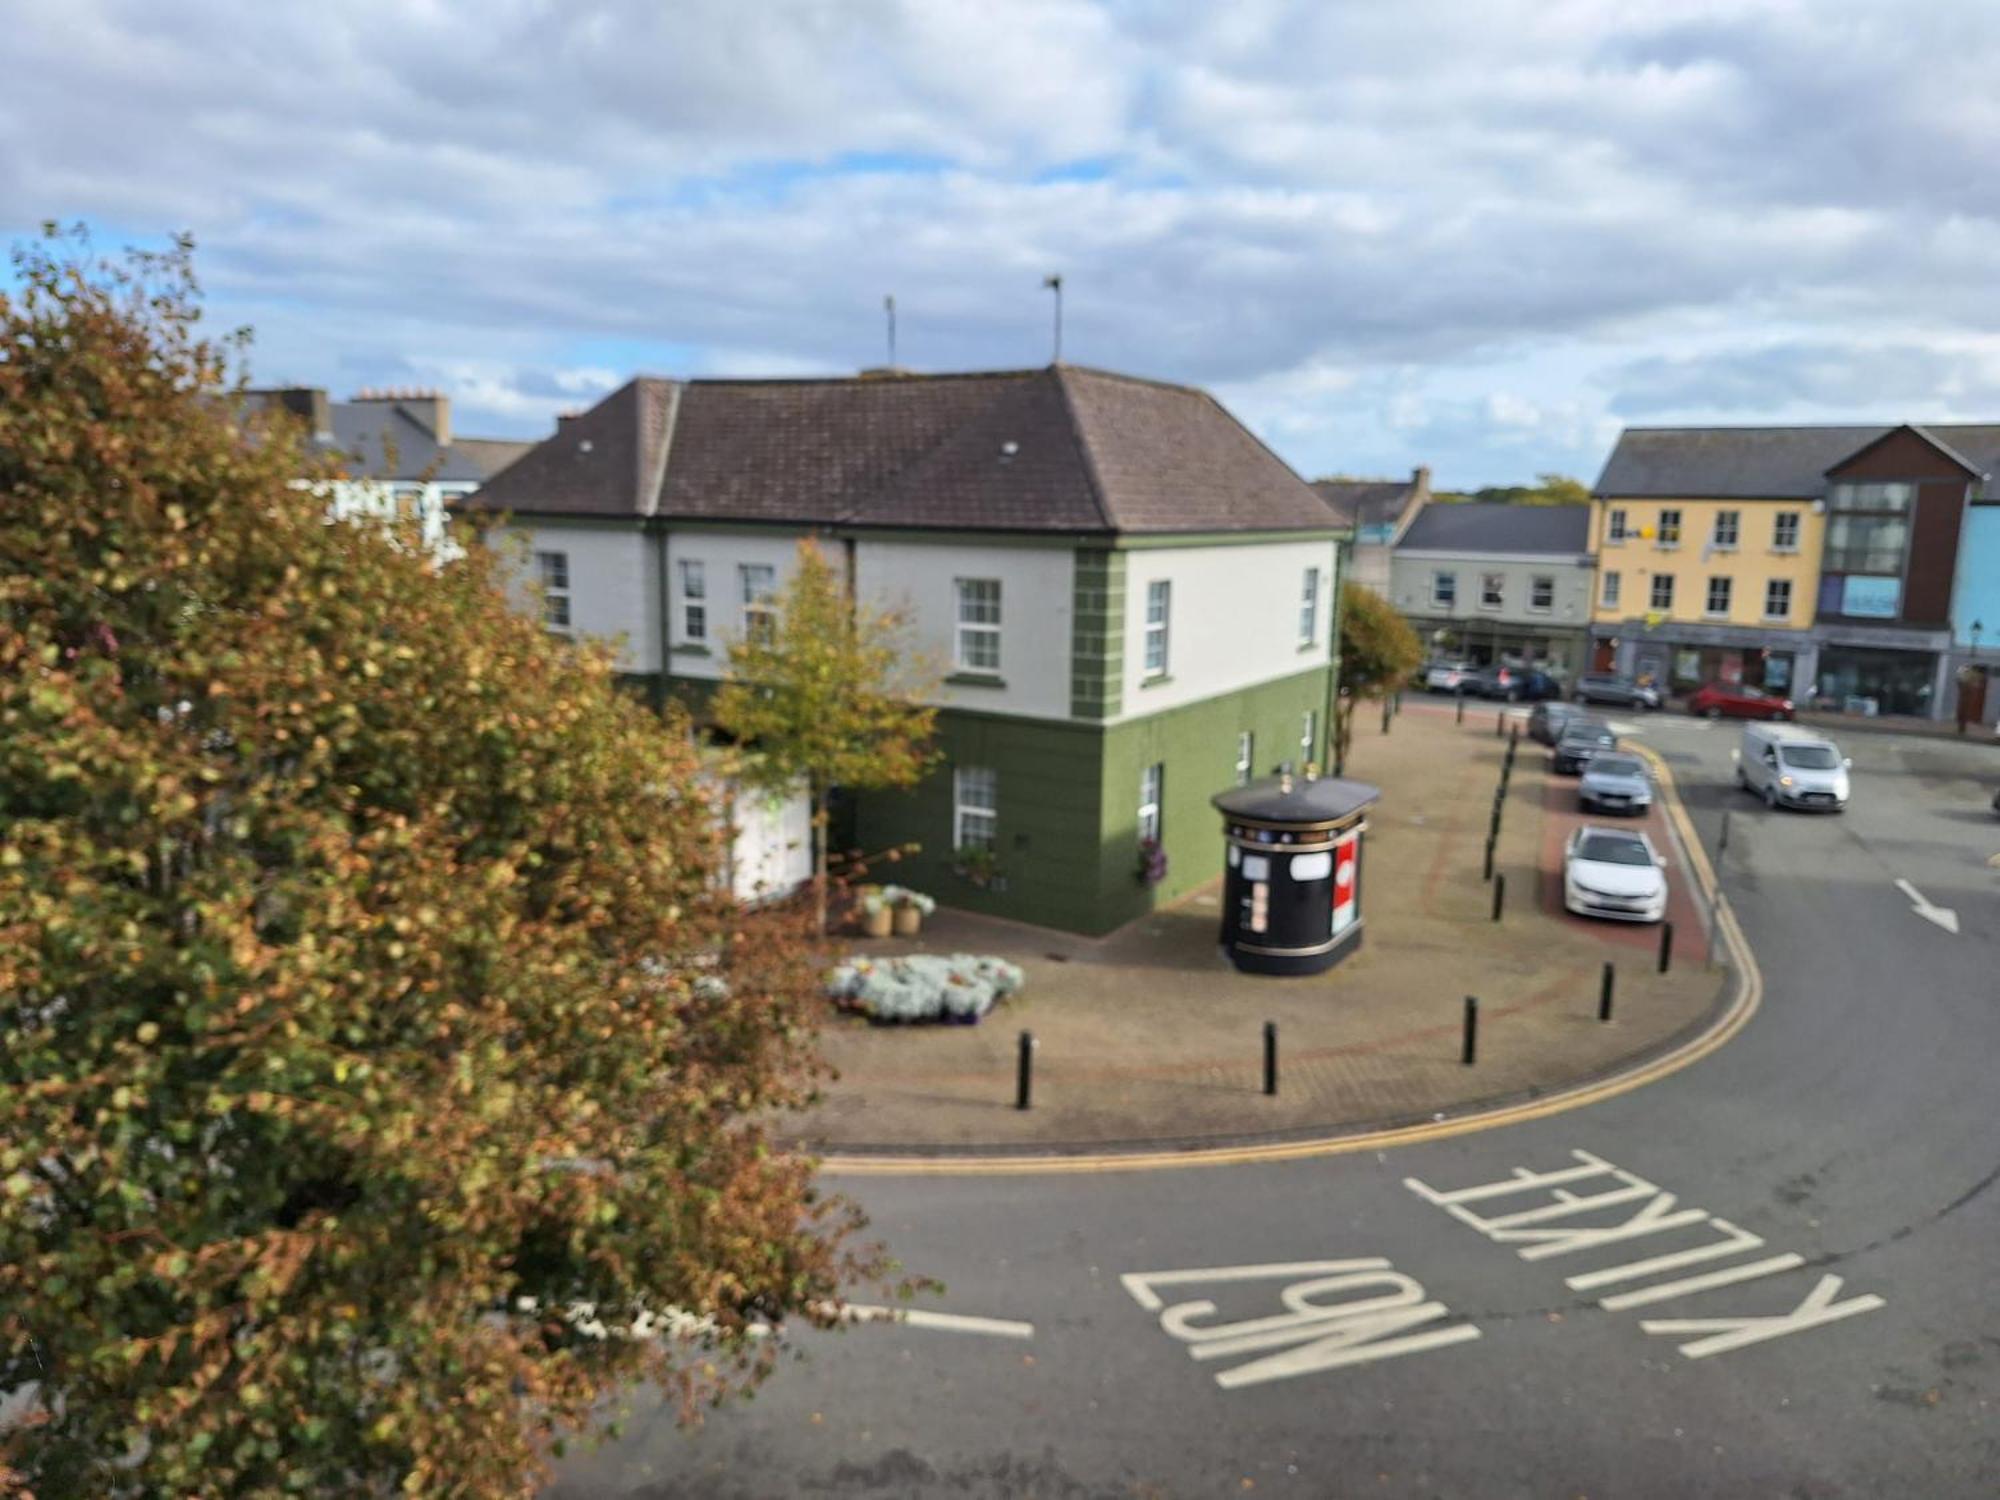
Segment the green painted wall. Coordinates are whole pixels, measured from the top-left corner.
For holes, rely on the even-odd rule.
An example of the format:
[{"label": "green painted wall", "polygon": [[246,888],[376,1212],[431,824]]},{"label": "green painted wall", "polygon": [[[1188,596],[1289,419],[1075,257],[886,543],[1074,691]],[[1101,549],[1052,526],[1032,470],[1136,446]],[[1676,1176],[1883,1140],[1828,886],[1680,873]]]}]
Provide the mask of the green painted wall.
[{"label": "green painted wall", "polygon": [[[1070,930],[1101,931],[1110,926],[1091,908],[1101,865],[1099,801],[1102,729],[1094,727],[945,710],[938,717],[939,767],[911,792],[866,792],[856,796],[855,835],[860,847],[871,853],[912,842],[922,847],[893,865],[876,865],[881,878],[922,889],[948,905]],[[992,768],[997,773],[999,801],[996,852],[1003,885],[981,888],[953,872],[953,769],[960,765]]]},{"label": "green painted wall", "polygon": [[[1267,776],[1281,762],[1299,763],[1303,713],[1316,714],[1316,737],[1323,743],[1323,715],[1331,670],[1318,666],[1303,673],[1114,726],[1105,731],[1100,794],[1105,813],[1100,832],[1101,850],[1089,930],[1101,932],[1129,921],[1212,880],[1222,873],[1223,848],[1220,818],[1208,799],[1234,784],[1238,733],[1247,729],[1255,735],[1253,770]],[[1162,838],[1168,858],[1168,876],[1158,887],[1147,887],[1137,878],[1138,808],[1143,768],[1155,762],[1163,763]]]},{"label": "green painted wall", "polygon": [[1075,555],[1073,614],[1071,713],[1076,719],[1105,720],[1122,712],[1123,657],[1126,566],[1123,552],[1080,548]]}]

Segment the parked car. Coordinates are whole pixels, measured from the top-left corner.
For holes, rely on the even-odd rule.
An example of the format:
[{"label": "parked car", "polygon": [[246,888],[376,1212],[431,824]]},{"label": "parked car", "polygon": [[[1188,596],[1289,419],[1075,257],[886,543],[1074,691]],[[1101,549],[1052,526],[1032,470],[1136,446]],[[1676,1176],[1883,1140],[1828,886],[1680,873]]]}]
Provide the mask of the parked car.
[{"label": "parked car", "polygon": [[1551,753],[1551,770],[1560,775],[1580,775],[1591,759],[1600,753],[1617,749],[1616,735],[1600,721],[1586,720],[1570,723],[1555,743]]},{"label": "parked car", "polygon": [[1425,666],[1422,676],[1422,683],[1426,690],[1437,692],[1455,692],[1474,669],[1468,662],[1453,660],[1434,660]]},{"label": "parked car", "polygon": [[1510,702],[1541,701],[1562,696],[1560,684],[1545,671],[1506,663],[1497,663],[1479,670],[1463,680],[1464,690],[1470,695]]},{"label": "parked car", "polygon": [[1788,807],[1839,812],[1845,809],[1851,792],[1848,771],[1852,764],[1831,741],[1813,731],[1792,726],[1757,723],[1746,726],[1737,757],[1736,782],[1741,789],[1761,795],[1769,808]]},{"label": "parked car", "polygon": [[1714,719],[1728,717],[1767,720],[1792,720],[1795,712],[1792,700],[1746,684],[1718,682],[1704,684],[1688,697],[1689,713]]},{"label": "parked car", "polygon": [[1644,762],[1632,754],[1603,752],[1593,756],[1584,766],[1578,786],[1579,803],[1584,811],[1645,814],[1652,805],[1652,788]]},{"label": "parked car", "polygon": [[1578,678],[1572,695],[1577,703],[1592,703],[1657,710],[1662,704],[1662,694],[1656,686],[1614,673],[1585,673]]},{"label": "parked car", "polygon": [[1564,903],[1567,910],[1576,914],[1655,924],[1665,917],[1668,889],[1663,860],[1643,831],[1582,825],[1573,832],[1564,851]]},{"label": "parked car", "polygon": [[1531,712],[1528,721],[1528,735],[1538,742],[1553,747],[1567,724],[1588,718],[1584,708],[1557,700],[1539,702]]}]

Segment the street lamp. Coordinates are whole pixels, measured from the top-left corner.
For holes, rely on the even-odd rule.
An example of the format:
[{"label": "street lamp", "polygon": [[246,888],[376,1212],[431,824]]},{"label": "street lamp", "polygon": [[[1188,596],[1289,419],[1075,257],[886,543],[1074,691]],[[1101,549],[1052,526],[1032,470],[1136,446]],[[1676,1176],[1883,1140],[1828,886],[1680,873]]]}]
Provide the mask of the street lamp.
[{"label": "street lamp", "polygon": [[1976,663],[1978,657],[1980,635],[1983,633],[1983,623],[1976,618],[1969,627],[1972,657]]}]

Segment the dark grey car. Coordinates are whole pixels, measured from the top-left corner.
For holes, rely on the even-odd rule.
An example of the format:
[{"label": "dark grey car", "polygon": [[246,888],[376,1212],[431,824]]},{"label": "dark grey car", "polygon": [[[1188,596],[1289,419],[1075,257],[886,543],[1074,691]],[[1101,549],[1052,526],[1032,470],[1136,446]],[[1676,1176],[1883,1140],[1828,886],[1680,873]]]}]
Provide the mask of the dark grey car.
[{"label": "dark grey car", "polygon": [[1551,768],[1556,774],[1579,775],[1596,754],[1617,748],[1617,738],[1608,727],[1597,721],[1587,721],[1570,725],[1552,748]]},{"label": "dark grey car", "polygon": [[1612,673],[1585,673],[1578,678],[1572,695],[1577,702],[1658,709],[1662,701],[1660,691],[1651,685],[1638,683],[1635,679]]},{"label": "dark grey car", "polygon": [[1553,746],[1570,724],[1589,718],[1585,709],[1579,706],[1552,700],[1537,704],[1528,716],[1528,736],[1541,744]]}]

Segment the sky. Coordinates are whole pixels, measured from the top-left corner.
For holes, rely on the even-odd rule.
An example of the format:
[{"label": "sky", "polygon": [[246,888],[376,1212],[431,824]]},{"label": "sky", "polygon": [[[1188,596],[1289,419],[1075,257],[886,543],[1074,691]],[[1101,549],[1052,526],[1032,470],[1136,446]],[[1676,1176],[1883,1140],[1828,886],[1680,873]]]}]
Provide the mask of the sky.
[{"label": "sky", "polygon": [[87,222],[101,248],[192,232],[213,320],[254,326],[257,383],[443,388],[463,433],[536,437],[632,375],[845,374],[886,361],[883,296],[897,299],[897,363],[923,371],[1035,367],[1052,358],[1050,272],[1063,276],[1066,360],[1210,388],[1302,473],[1388,476],[1427,464],[1442,488],[1518,482],[1548,470],[1593,478],[1623,424],[2000,419],[2000,7],[1987,0],[1226,0],[334,0],[316,6],[176,0],[0,0],[8,79],[0,94],[0,238],[18,243],[46,219]]}]

